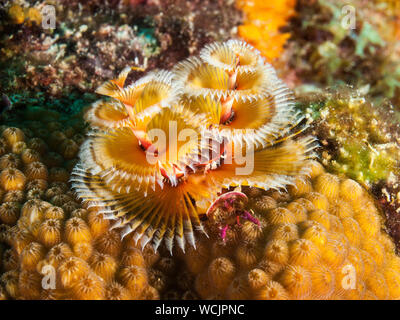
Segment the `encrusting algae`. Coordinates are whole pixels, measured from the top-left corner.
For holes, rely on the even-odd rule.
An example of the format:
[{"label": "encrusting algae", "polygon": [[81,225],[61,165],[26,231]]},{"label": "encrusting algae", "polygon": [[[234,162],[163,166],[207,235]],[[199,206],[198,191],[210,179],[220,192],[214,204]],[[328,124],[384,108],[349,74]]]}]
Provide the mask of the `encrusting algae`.
[{"label": "encrusting algae", "polygon": [[359,91],[353,91],[342,87],[340,91],[326,92],[323,97],[310,95],[303,97],[309,101],[301,103],[301,109],[305,110],[307,116],[314,120],[310,131],[317,136],[323,147],[321,151],[321,161],[329,170],[349,177],[358,181],[369,188],[380,181],[387,181],[390,177],[399,175],[399,159],[400,148],[399,125],[397,121],[394,107],[377,105]]}]

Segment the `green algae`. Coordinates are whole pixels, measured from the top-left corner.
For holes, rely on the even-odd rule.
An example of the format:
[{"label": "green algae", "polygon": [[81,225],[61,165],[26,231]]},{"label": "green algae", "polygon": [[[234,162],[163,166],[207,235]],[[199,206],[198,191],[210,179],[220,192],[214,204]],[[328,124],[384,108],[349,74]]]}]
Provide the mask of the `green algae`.
[{"label": "green algae", "polygon": [[369,186],[381,180],[386,180],[392,174],[398,175],[400,172],[399,167],[400,153],[398,121],[389,115],[396,115],[386,106],[376,105],[357,92],[341,89],[337,94],[328,94],[321,98],[297,104],[297,108],[306,113],[308,118],[313,121],[311,129],[321,143],[320,157],[323,163],[330,171],[350,177],[365,185]]}]

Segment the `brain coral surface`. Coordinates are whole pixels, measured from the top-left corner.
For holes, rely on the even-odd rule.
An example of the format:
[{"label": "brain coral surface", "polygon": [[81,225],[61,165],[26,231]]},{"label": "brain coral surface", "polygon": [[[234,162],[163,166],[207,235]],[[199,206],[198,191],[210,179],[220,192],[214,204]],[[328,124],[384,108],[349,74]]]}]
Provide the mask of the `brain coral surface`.
[{"label": "brain coral surface", "polygon": [[196,251],[191,251],[184,256],[188,269],[196,274],[195,289],[201,298],[250,299],[398,299],[400,292],[400,259],[396,256],[394,244],[382,229],[381,216],[374,202],[360,185],[351,179],[341,179],[335,175],[325,172],[320,164],[312,161],[311,179],[299,179],[294,187],[289,189],[289,193],[265,192],[253,188],[245,190],[249,197],[249,203],[260,222],[260,226],[248,221],[231,229],[224,242],[216,239],[204,239],[200,242]]}]

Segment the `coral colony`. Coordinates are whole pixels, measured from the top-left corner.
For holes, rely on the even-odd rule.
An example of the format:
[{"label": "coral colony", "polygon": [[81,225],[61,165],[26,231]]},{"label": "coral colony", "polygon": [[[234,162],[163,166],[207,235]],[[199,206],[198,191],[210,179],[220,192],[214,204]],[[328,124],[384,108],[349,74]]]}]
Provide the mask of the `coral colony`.
[{"label": "coral colony", "polygon": [[249,201],[243,195],[235,195],[236,214],[240,213],[244,207],[253,211],[259,222],[259,226],[250,221],[242,221],[241,225],[235,224],[228,230],[224,241],[220,240],[216,227],[219,221],[228,221],[234,217],[229,206],[216,206],[207,222],[212,238],[200,237],[196,250],[190,249],[183,257],[188,269],[196,276],[195,283],[196,292],[204,299],[264,299],[268,300],[293,299],[394,299],[400,295],[400,258],[396,255],[394,243],[381,227],[381,217],[370,195],[356,182],[350,179],[341,179],[332,174],[326,173],[320,163],[311,160],[308,165],[311,169],[308,177],[296,179],[293,186],[288,187],[288,192],[264,191],[254,188],[242,188]]},{"label": "coral colony", "polygon": [[[100,208],[99,212],[112,222],[112,229],[121,228],[123,237],[132,232],[143,248],[149,241],[156,250],[163,239],[171,252],[175,241],[182,250],[187,244],[196,247],[195,232],[206,233],[201,220],[212,201],[222,188],[252,186],[264,189],[278,189],[292,183],[295,177],[304,171],[304,162],[311,154],[314,145],[312,136],[294,140],[288,136],[301,119],[294,110],[292,93],[277,77],[273,68],[262,59],[258,51],[244,42],[231,40],[224,43],[213,43],[205,47],[198,57],[192,57],[176,65],[171,72],[162,70],[152,72],[129,86],[123,86],[130,68],[125,69],[117,79],[109,81],[99,88],[96,92],[112,97],[111,101],[97,101],[85,116],[94,129],[81,149],[79,163],[74,170],[71,179],[73,188],[81,199],[90,207]],[[249,212],[245,211],[240,215],[246,219],[258,223]],[[227,226],[222,226],[221,237],[225,237]]]}]

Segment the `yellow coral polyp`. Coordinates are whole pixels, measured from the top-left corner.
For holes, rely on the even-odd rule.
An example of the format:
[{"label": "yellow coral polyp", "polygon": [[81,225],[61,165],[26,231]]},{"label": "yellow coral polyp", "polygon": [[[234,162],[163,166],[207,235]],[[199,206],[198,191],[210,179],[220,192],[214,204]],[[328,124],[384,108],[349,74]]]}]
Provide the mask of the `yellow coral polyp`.
[{"label": "yellow coral polyp", "polygon": [[289,294],[281,284],[275,281],[269,281],[266,286],[259,290],[255,296],[255,299],[262,300],[289,300],[290,298]]},{"label": "yellow coral polyp", "polygon": [[18,141],[20,142],[16,142],[12,147],[12,152],[16,154],[20,154],[24,151],[23,150],[27,149],[27,146],[25,142],[23,141]]},{"label": "yellow coral polyp", "polygon": [[314,265],[310,270],[310,275],[312,284],[313,292],[310,298],[319,299],[325,299],[331,296],[334,290],[335,286],[335,275],[333,271],[329,268],[322,264],[320,265]]},{"label": "yellow coral polyp", "polygon": [[244,241],[249,242],[257,241],[257,240],[261,238],[263,234],[262,229],[260,226],[249,221],[246,221],[241,229],[241,237]]},{"label": "yellow coral polyp", "polygon": [[315,245],[321,249],[325,246],[328,240],[328,233],[327,231],[322,225],[318,224],[314,224],[305,229],[301,236],[304,240],[305,239],[312,241]]},{"label": "yellow coral polyp", "polygon": [[308,179],[304,179],[304,178],[300,176],[301,177],[297,177],[295,181],[293,186],[290,186],[290,191],[293,196],[301,196],[310,192],[311,192],[312,188],[310,181]]},{"label": "yellow coral polyp", "polygon": [[362,278],[364,275],[365,270],[364,265],[363,258],[361,254],[360,250],[355,247],[351,246],[349,249],[348,255],[347,258],[350,263],[354,268],[354,269],[356,272],[357,277]]},{"label": "yellow coral polyp", "polygon": [[227,298],[231,300],[244,300],[249,298],[248,287],[250,284],[249,285],[248,281],[251,282],[251,280],[246,281],[245,277],[243,276],[239,276],[234,279],[230,284],[227,290]]},{"label": "yellow coral polyp", "polygon": [[0,279],[3,285],[8,296],[9,296],[14,299],[16,299],[19,295],[19,274],[17,270],[12,270],[7,272],[3,273]]},{"label": "yellow coral polyp", "polygon": [[290,241],[298,238],[299,230],[298,231],[298,226],[296,224],[286,223],[284,224],[280,224],[276,226],[272,227],[271,234],[269,235],[271,239],[277,239],[286,241]]},{"label": "yellow coral polyp", "polygon": [[352,207],[348,202],[344,201],[341,199],[337,199],[333,200],[329,209],[329,213],[336,216],[340,218],[351,217],[352,217],[354,213],[353,212]]},{"label": "yellow coral polyp", "polygon": [[78,243],[81,242],[87,242],[91,240],[91,234],[89,228],[86,223],[82,219],[78,218],[70,218],[66,223],[65,228],[66,234],[66,238],[69,243],[73,245]]},{"label": "yellow coral polyp", "polygon": [[359,201],[362,196],[363,192],[363,190],[361,186],[355,181],[351,179],[346,179],[341,182],[339,191],[340,195],[343,199],[352,203],[356,201]]},{"label": "yellow coral polyp", "polygon": [[272,240],[267,243],[264,254],[266,259],[267,259],[282,265],[286,264],[289,258],[289,249],[287,244],[286,241],[282,240]]},{"label": "yellow coral polyp", "polygon": [[322,225],[325,229],[330,230],[331,226],[331,220],[332,222],[331,216],[324,210],[318,209],[311,211],[308,215],[308,219],[312,221],[315,221]]},{"label": "yellow coral polyp", "polygon": [[83,260],[73,256],[62,261],[57,270],[58,270],[59,279],[61,283],[64,288],[70,289],[83,277],[90,273],[90,269],[88,264]]},{"label": "yellow coral polyp", "polygon": [[91,257],[94,250],[93,246],[91,242],[79,242],[75,244],[74,244],[72,248],[75,255],[76,256],[86,261]]},{"label": "yellow coral polyp", "polygon": [[260,252],[259,248],[251,243],[244,243],[246,244],[241,244],[237,249],[235,257],[237,262],[241,267],[246,268],[250,268],[254,266],[259,258],[261,252]]},{"label": "yellow coral polyp", "polygon": [[326,196],[320,193],[314,192],[312,192],[306,195],[306,199],[310,201],[315,207],[317,209],[326,210],[324,211],[328,210],[329,204],[328,200]]},{"label": "yellow coral polyp", "polygon": [[29,244],[22,250],[20,264],[21,262],[21,268],[25,269],[26,270],[35,270],[37,265],[39,261],[43,259],[45,255],[45,250],[44,246],[36,242],[33,242]]},{"label": "yellow coral polyp", "polygon": [[345,245],[346,244],[344,244],[338,240],[329,237],[325,248],[322,253],[322,258],[327,265],[328,265],[335,268],[339,267],[343,263],[347,256],[347,249]]},{"label": "yellow coral polyp", "polygon": [[270,225],[275,225],[287,223],[295,223],[296,219],[293,213],[289,210],[285,208],[281,207],[274,209],[269,212],[267,218],[268,223],[272,224]]},{"label": "yellow coral polyp", "polygon": [[236,273],[236,269],[233,263],[229,259],[225,258],[218,258],[213,260],[208,268],[208,272],[210,280],[217,289],[222,291],[226,289],[231,281],[232,281]]},{"label": "yellow coral polyp", "polygon": [[344,233],[351,245],[359,247],[362,237],[364,236],[362,231],[358,223],[355,219],[348,217],[344,217],[342,220],[342,224],[344,229]]},{"label": "yellow coral polyp", "polygon": [[207,265],[209,256],[210,255],[210,251],[206,244],[202,241],[197,242],[197,248],[189,248],[185,254],[183,258],[186,264],[189,271],[195,274],[200,273],[201,270]]},{"label": "yellow coral polyp", "polygon": [[296,223],[302,222],[306,220],[307,220],[307,210],[304,206],[299,203],[291,202],[286,208],[289,210],[294,214]]},{"label": "yellow coral polyp", "polygon": [[117,257],[120,253],[122,245],[121,241],[121,237],[119,233],[114,230],[111,230],[103,234],[98,238],[95,241],[95,247],[102,252],[110,255],[114,257]]},{"label": "yellow coral polyp", "polygon": [[146,266],[146,261],[144,260],[142,252],[139,249],[135,248],[129,248],[125,250],[124,251],[121,258],[121,265],[126,266],[135,266],[133,265],[139,266],[145,268]]},{"label": "yellow coral polyp", "polygon": [[40,199],[42,197],[43,193],[43,191],[35,188],[33,189],[27,190],[27,193],[26,198],[29,199]]},{"label": "yellow coral polyp", "polygon": [[18,190],[23,190],[26,182],[26,178],[24,174],[19,170],[14,168],[8,168],[10,169],[5,169],[0,172],[0,185],[3,189],[7,191]]},{"label": "yellow coral polyp", "polygon": [[34,162],[30,163],[26,166],[25,173],[28,180],[32,180],[39,179],[47,180],[48,178],[48,171],[46,167],[43,163],[36,161],[38,162]]},{"label": "yellow coral polyp", "polygon": [[146,271],[144,268],[136,266],[129,266],[127,267],[123,267],[120,271],[118,276],[122,284],[127,287],[134,300],[135,299],[138,299],[143,291],[147,285],[148,279],[147,281],[147,276]]},{"label": "yellow coral polyp", "polygon": [[70,247],[65,243],[61,243],[57,245],[52,247],[47,254],[46,258],[50,264],[57,268],[61,262],[73,256],[73,253]]},{"label": "yellow coral polyp", "polygon": [[385,278],[381,273],[377,273],[375,276],[366,278],[366,282],[367,286],[377,298],[377,299],[384,300],[388,299],[389,295],[389,289]]},{"label": "yellow coral polyp", "polygon": [[21,217],[27,219],[32,224],[37,222],[41,222],[43,218],[43,216],[48,208],[51,207],[51,204],[47,202],[39,200],[30,200],[25,202],[21,209]]},{"label": "yellow coral polyp", "polygon": [[381,227],[381,220],[379,216],[372,210],[368,210],[368,206],[364,207],[363,207],[356,211],[354,217],[358,222],[361,229],[365,234],[372,237],[376,237]]},{"label": "yellow coral polyp", "polygon": [[20,190],[13,190],[6,192],[3,197],[3,202],[15,202],[19,203],[23,201],[24,196],[24,192]]},{"label": "yellow coral polyp", "polygon": [[247,280],[248,284],[251,289],[251,290],[256,291],[264,287],[268,282],[270,280],[268,276],[263,270],[256,268],[257,269],[252,269],[247,275]]},{"label": "yellow coral polyp", "polygon": [[113,282],[106,286],[105,296],[106,300],[131,300],[132,298],[130,292],[124,287],[120,284],[116,282]]},{"label": "yellow coral polyp", "polygon": [[96,238],[98,237],[107,231],[109,227],[109,223],[108,220],[104,219],[104,215],[103,214],[99,214],[95,211],[91,211],[88,215],[88,224],[90,228],[92,235]]},{"label": "yellow coral polyp", "polygon": [[400,274],[397,270],[386,270],[384,274],[389,291],[389,295],[395,299],[398,299],[400,296]]},{"label": "yellow coral polyp", "polygon": [[307,298],[311,291],[312,285],[311,276],[308,270],[303,268],[299,266],[288,266],[284,270],[280,276],[280,282],[285,288],[288,292],[290,294],[296,299]]},{"label": "yellow coral polyp", "polygon": [[19,262],[17,253],[11,249],[7,249],[9,250],[4,251],[3,258],[3,267],[5,271],[8,271],[13,270],[18,268],[18,264]]},{"label": "yellow coral polyp", "polygon": [[37,151],[30,149],[24,149],[21,154],[21,158],[22,162],[26,165],[31,163],[33,162],[40,161],[40,155]]},{"label": "yellow coral polyp", "polygon": [[38,237],[40,241],[44,246],[48,247],[52,247],[56,245],[61,242],[61,224],[59,220],[55,219],[48,219],[41,224],[39,228],[39,232]]},{"label": "yellow coral polyp", "polygon": [[18,142],[24,141],[25,136],[24,135],[23,131],[21,129],[13,127],[9,127],[3,131],[2,136],[7,142],[10,147],[11,147]]},{"label": "yellow coral polyp", "polygon": [[324,194],[328,199],[332,200],[337,198],[339,194],[339,179],[336,175],[326,173],[321,175],[316,179],[315,186],[315,190],[320,193]]},{"label": "yellow coral polyp", "polygon": [[17,221],[19,217],[19,213],[20,207],[17,202],[5,202],[0,205],[0,221],[5,224],[12,225],[14,225]]},{"label": "yellow coral polyp", "polygon": [[65,218],[65,214],[63,209],[59,207],[54,206],[50,206],[44,213],[44,218],[47,219],[53,219],[62,220]]},{"label": "yellow coral polyp", "polygon": [[18,281],[19,293],[28,299],[31,299],[36,300],[40,298],[41,288],[41,284],[42,278],[40,274],[26,270],[24,270],[20,272]]},{"label": "yellow coral polyp", "polygon": [[112,280],[116,271],[118,267],[116,260],[112,257],[108,255],[97,252],[95,252],[91,257],[89,262],[92,268],[95,273],[106,281],[108,282]]},{"label": "yellow coral polyp", "polygon": [[290,258],[290,263],[296,265],[307,267],[314,265],[319,261],[319,251],[316,245],[312,241],[304,239],[294,240],[289,246]]},{"label": "yellow coral polyp", "polygon": [[71,290],[73,293],[73,298],[81,300],[104,300],[105,294],[104,281],[99,277],[92,273],[88,273],[82,277],[77,281],[76,281]]},{"label": "yellow coral polyp", "polygon": [[[37,189],[44,193],[48,187],[48,183],[46,180],[42,179],[33,179],[26,184],[26,190],[31,191],[29,190]],[[40,199],[42,196],[41,194]]]}]

